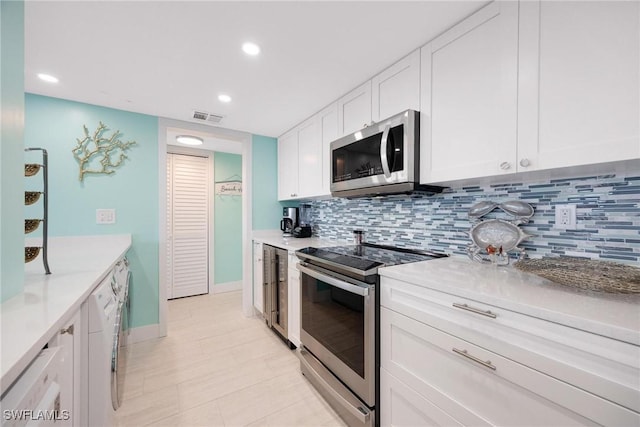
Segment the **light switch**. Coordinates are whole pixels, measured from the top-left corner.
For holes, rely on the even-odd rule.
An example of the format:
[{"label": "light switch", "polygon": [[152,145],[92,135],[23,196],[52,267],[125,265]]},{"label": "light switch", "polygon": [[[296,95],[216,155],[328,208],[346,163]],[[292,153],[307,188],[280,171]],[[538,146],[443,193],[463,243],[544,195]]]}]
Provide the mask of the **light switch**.
[{"label": "light switch", "polygon": [[96,209],[96,224],[116,224],[116,213],[115,209]]}]

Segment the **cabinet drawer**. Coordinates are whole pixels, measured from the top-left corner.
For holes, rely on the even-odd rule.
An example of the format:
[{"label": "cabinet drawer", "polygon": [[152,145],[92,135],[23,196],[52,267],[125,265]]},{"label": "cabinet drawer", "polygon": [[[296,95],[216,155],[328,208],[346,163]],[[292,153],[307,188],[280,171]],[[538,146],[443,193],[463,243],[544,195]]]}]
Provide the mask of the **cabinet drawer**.
[{"label": "cabinet drawer", "polygon": [[456,336],[542,372],[636,411],[640,411],[640,347],[537,318],[431,289],[383,277],[381,287],[381,305],[448,333]]},{"label": "cabinet drawer", "polygon": [[[404,384],[383,368],[380,369],[380,392],[381,406],[380,413],[382,426],[410,427],[421,426],[427,427],[436,426],[464,426],[448,414]],[[476,425],[483,425],[482,420],[478,418]]]},{"label": "cabinet drawer", "polygon": [[489,425],[563,425],[639,425],[640,419],[639,414],[577,388],[466,341],[382,307],[381,312],[381,366],[394,376],[447,413],[456,415],[457,420],[465,425],[478,424],[478,417]]}]

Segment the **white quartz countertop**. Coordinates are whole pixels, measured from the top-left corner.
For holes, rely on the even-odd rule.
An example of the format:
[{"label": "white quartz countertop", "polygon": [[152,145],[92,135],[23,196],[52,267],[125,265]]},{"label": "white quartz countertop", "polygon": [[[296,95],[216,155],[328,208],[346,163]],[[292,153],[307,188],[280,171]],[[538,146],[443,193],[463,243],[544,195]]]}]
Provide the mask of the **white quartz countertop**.
[{"label": "white quartz countertop", "polygon": [[501,267],[480,264],[462,257],[452,257],[382,268],[378,271],[380,275],[492,305],[634,344],[640,346],[640,295],[614,294],[581,290],[557,284],[530,273],[522,272],[511,266]]},{"label": "white quartz countertop", "polygon": [[51,275],[45,275],[41,256],[25,265],[25,283],[23,292],[2,303],[0,309],[1,346],[0,350],[1,386],[3,393],[36,356],[43,347],[80,307],[92,291],[111,270],[119,258],[123,256],[131,246],[131,235],[106,235],[102,236],[58,237],[49,239],[48,254]]},{"label": "white quartz countertop", "polygon": [[252,239],[257,242],[263,243],[278,247],[289,251],[293,251],[308,247],[325,247],[349,244],[351,244],[351,241],[344,240],[322,239],[315,237],[305,238],[283,237],[281,230],[255,230],[252,234]]}]

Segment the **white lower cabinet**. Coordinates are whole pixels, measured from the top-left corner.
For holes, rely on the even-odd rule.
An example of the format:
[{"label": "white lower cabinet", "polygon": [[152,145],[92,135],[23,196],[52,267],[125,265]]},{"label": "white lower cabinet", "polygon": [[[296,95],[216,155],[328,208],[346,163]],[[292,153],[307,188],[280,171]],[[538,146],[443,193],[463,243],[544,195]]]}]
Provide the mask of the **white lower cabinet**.
[{"label": "white lower cabinet", "polygon": [[262,243],[253,241],[253,246],[253,305],[261,314],[263,311],[263,247]]},{"label": "white lower cabinet", "polygon": [[294,251],[290,251],[288,261],[288,337],[289,341],[297,347],[300,347],[300,330],[301,326],[300,317],[300,273],[296,267],[299,261]]},{"label": "white lower cabinet", "polygon": [[[573,329],[539,319],[527,324],[526,316],[509,317],[508,311],[493,307],[475,307],[476,303],[450,295],[451,299],[467,305],[460,309],[448,303],[447,294],[382,277],[380,326],[381,344],[381,425],[499,425],[558,426],[587,425],[640,426],[640,414],[630,409],[637,400],[637,367],[625,365],[626,355],[637,355],[637,347],[626,343],[621,347],[611,346],[607,349],[615,361],[609,362],[578,348],[574,350],[577,368],[572,369],[573,353],[561,347],[572,345]],[[567,344],[553,343],[559,328],[565,328]],[[604,338],[582,331],[583,339],[597,341]],[[627,376],[627,384],[616,379],[623,370]],[[522,324],[519,337],[512,332],[518,329],[518,321]],[[545,322],[548,326],[550,339],[545,339]],[[566,366],[566,375],[557,367],[561,365]]]},{"label": "white lower cabinet", "polygon": [[83,384],[84,378],[81,374],[83,367],[83,344],[82,336],[86,331],[87,319],[83,319],[86,315],[81,308],[66,322],[48,343],[48,347],[59,347],[62,352],[62,364],[60,372],[60,398],[59,407],[61,411],[60,418],[57,422],[64,426],[81,426],[86,425],[86,411],[84,410],[83,397],[86,385]]},{"label": "white lower cabinet", "polygon": [[460,426],[464,425],[449,415],[429,400],[425,398],[392,375],[385,369],[381,367],[380,374],[380,387],[381,399],[385,408],[381,412],[381,425],[385,426],[410,427],[421,426],[425,427],[440,426]]}]

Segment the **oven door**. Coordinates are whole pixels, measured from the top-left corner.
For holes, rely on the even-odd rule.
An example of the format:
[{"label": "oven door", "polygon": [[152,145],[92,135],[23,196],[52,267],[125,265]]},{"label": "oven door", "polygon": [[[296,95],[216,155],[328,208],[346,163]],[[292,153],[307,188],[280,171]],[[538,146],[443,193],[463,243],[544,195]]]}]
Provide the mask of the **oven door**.
[{"label": "oven door", "polygon": [[417,146],[419,138],[418,125],[419,121],[417,112],[409,110],[351,134],[331,143],[331,178],[330,189],[332,193],[356,189],[410,182],[414,181],[415,163]]},{"label": "oven door", "polygon": [[301,341],[304,346],[356,395],[366,404],[373,408],[375,404],[375,286],[316,267],[301,263],[297,266],[301,273]]}]

